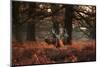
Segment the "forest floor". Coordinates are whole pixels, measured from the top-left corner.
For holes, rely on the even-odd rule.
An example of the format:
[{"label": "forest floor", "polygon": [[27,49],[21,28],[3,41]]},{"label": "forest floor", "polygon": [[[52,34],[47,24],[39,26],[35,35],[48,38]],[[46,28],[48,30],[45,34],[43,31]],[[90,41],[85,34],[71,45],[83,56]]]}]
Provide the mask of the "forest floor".
[{"label": "forest floor", "polygon": [[60,47],[56,48],[53,44],[48,44],[45,42],[23,42],[25,43],[13,42],[12,45],[12,64],[15,65],[30,65],[45,64],[58,63],[62,63],[79,62],[94,61],[96,60],[96,44],[95,40],[79,40],[81,41],[77,40],[79,41],[72,41],[72,45],[65,45],[64,47]]}]

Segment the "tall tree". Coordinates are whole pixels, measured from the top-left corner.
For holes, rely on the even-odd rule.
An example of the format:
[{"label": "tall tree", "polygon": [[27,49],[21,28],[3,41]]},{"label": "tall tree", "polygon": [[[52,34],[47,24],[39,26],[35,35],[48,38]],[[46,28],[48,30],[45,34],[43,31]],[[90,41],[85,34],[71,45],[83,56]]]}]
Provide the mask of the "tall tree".
[{"label": "tall tree", "polygon": [[20,23],[19,18],[19,11],[20,3],[18,2],[13,2],[12,5],[13,5],[12,10],[13,10],[12,15],[12,19],[13,17],[12,22],[13,20],[12,26],[12,30],[14,33],[13,32],[14,37],[17,41],[21,41],[21,39],[20,32],[21,34],[20,28],[21,30],[20,26],[19,21]]},{"label": "tall tree", "polygon": [[73,12],[73,6],[71,5],[65,5],[65,15],[64,26],[66,33],[67,31],[68,37],[64,39],[68,39],[63,41],[66,41],[63,43],[67,44],[71,44],[72,36],[72,24]]},{"label": "tall tree", "polygon": [[36,11],[36,4],[34,3],[29,3],[29,13],[28,14],[31,20],[32,21],[29,21],[27,28],[27,40],[31,41],[35,41],[35,19],[36,15],[35,17],[34,15]]}]

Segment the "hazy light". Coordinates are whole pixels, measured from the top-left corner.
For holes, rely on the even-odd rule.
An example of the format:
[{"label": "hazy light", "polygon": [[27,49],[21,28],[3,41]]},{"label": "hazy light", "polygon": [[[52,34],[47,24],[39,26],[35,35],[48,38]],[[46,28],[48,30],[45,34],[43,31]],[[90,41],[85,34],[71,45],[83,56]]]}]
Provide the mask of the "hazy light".
[{"label": "hazy light", "polygon": [[51,12],[51,9],[47,9],[47,12]]},{"label": "hazy light", "polygon": [[43,6],[41,3],[39,6],[42,10]]},{"label": "hazy light", "polygon": [[80,27],[81,30],[86,30],[88,28],[84,27]]},{"label": "hazy light", "polygon": [[59,5],[61,7],[64,5]]}]

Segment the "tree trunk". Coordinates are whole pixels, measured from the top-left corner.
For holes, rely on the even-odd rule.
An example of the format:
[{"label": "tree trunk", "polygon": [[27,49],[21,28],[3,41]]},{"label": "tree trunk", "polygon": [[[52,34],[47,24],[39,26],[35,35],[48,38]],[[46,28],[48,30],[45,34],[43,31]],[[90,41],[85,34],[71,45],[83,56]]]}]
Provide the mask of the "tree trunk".
[{"label": "tree trunk", "polygon": [[[35,12],[36,4],[34,3],[35,4],[31,3],[29,5],[29,13],[28,14],[31,19],[32,17],[32,20],[28,23],[27,30],[27,40],[31,41],[35,41],[36,40],[35,37],[35,19],[34,14],[36,11]],[[32,14],[33,14],[33,15],[32,16]]]},{"label": "tree trunk", "polygon": [[90,36],[88,36],[92,39],[96,39],[96,28],[94,26],[94,29],[93,27],[91,31],[90,29]]},{"label": "tree trunk", "polygon": [[59,24],[54,18],[55,21],[53,23],[53,28],[58,35],[59,33]]},{"label": "tree trunk", "polygon": [[35,41],[35,23],[33,22],[34,23],[29,23],[27,27],[28,27],[27,30],[27,40],[30,41]]},{"label": "tree trunk", "polygon": [[[53,28],[56,34],[59,34],[59,24],[54,18],[53,16]],[[56,36],[57,35],[53,34],[53,37],[55,41],[55,45],[56,47],[60,47],[59,42],[59,41]]]},{"label": "tree trunk", "polygon": [[20,42],[21,41],[21,37],[20,34],[21,36],[20,32],[21,34],[21,29],[19,23],[19,11],[20,3],[18,2],[13,2],[12,5],[13,5],[12,12],[13,10],[12,15],[12,34],[13,34],[16,41]]},{"label": "tree trunk", "polygon": [[65,21],[64,22],[65,26],[64,27],[68,35],[68,37],[64,39],[68,39],[66,40],[64,40],[64,44],[71,44],[72,36],[72,24],[73,12],[73,6],[69,5],[66,5],[65,10]]}]

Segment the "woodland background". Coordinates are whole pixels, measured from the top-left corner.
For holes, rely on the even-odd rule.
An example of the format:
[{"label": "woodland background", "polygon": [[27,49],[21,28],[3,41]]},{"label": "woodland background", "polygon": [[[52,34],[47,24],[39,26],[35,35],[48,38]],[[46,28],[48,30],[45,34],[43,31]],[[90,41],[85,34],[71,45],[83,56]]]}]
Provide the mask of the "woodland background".
[{"label": "woodland background", "polygon": [[96,59],[96,46],[95,42],[96,38],[96,7],[91,5],[83,5],[57,4],[48,3],[24,2],[14,2],[13,0],[12,5],[12,48],[12,64],[15,65],[20,65],[39,64],[58,63],[70,62],[74,62],[91,61],[95,61]]}]

